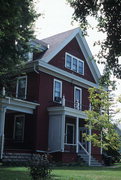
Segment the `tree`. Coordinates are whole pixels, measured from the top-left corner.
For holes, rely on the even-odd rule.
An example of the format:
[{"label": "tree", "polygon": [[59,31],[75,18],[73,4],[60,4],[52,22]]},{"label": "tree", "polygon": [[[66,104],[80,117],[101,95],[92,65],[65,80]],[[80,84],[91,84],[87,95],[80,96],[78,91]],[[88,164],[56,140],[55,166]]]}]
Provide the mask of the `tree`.
[{"label": "tree", "polygon": [[33,0],[1,0],[0,7],[0,86],[6,86],[7,82],[11,81],[10,80],[10,75],[14,74],[18,69],[22,63],[26,61],[26,59],[25,55],[29,50],[29,43],[28,43],[31,38],[33,38],[33,24],[38,15],[35,13],[33,4]]},{"label": "tree", "polygon": [[98,55],[99,61],[101,58],[106,60],[106,64],[103,60],[102,63],[105,63],[105,75],[103,78],[104,81],[108,79],[112,71],[115,76],[119,78],[121,78],[121,64],[119,64],[119,57],[121,57],[121,8],[121,1],[119,0],[67,0],[71,6],[72,7],[74,8],[74,12],[73,16],[74,20],[79,21],[82,28],[85,32],[88,28],[89,23],[88,18],[90,16],[94,17],[97,21],[97,27],[99,32],[107,33],[106,34],[107,36],[104,41],[100,42],[97,43],[101,45],[101,50]]},{"label": "tree", "polygon": [[113,105],[112,98],[109,93],[110,92],[105,91],[102,89],[90,88],[89,91],[90,95],[89,97],[91,105],[91,110],[85,111],[85,112],[87,115],[86,123],[86,127],[88,127],[88,129],[92,131],[92,134],[84,134],[85,138],[89,141],[91,140],[92,144],[95,146],[101,147],[103,149],[107,150],[111,149],[117,151],[119,150],[120,144],[120,138],[117,132],[116,133],[116,128],[115,128],[118,122],[113,123],[115,122],[114,121],[113,117],[115,114],[114,110],[112,111],[113,108],[112,107]]}]

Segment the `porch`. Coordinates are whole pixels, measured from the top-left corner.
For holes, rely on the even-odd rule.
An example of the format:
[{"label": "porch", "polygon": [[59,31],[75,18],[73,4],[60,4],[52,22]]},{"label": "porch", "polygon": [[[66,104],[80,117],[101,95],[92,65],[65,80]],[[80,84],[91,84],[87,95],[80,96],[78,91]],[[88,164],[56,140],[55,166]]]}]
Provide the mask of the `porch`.
[{"label": "porch", "polygon": [[28,116],[28,122],[32,117],[35,109],[38,104],[36,103],[31,102],[14,98],[6,97],[2,97],[4,98],[0,98],[0,159],[2,159],[5,149],[7,149],[12,150],[12,149],[16,150],[20,148],[25,148],[25,123]]},{"label": "porch", "polygon": [[89,159],[89,163],[90,163],[91,151],[91,142],[87,142],[83,137],[83,133],[91,133],[85,127],[85,123],[86,115],[83,111],[76,109],[64,106],[59,106],[61,107],[50,107],[48,108],[49,114],[49,142],[48,147],[50,152],[67,152],[79,154],[81,152],[82,152],[86,153]]},{"label": "porch", "polygon": [[64,105],[61,106],[51,107],[48,108],[49,116],[49,133],[48,140],[49,140],[48,144],[48,148],[50,153],[55,153],[60,152],[67,157],[67,153],[70,157],[72,153],[74,158],[75,154],[76,156],[80,156],[90,167],[92,165],[97,166],[101,166],[101,165],[93,156],[94,154],[95,158],[97,155],[100,159],[101,153],[100,148],[96,148],[96,150],[95,152],[95,147],[92,146],[91,142],[86,142],[83,136],[83,133],[90,134],[90,136],[92,132],[86,128],[85,127],[85,119],[87,118],[85,113],[79,108],[73,108],[67,107]]}]

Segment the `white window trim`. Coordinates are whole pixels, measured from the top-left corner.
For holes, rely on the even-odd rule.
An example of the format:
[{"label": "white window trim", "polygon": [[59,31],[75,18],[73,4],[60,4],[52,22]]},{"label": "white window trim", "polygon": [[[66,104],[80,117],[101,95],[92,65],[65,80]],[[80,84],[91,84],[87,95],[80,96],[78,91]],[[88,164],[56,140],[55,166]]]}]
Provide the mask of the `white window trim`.
[{"label": "white window trim", "polygon": [[[71,145],[76,145],[74,143],[74,139],[75,129],[75,125],[71,123],[66,123],[66,143],[64,144]],[[73,143],[72,144],[68,143],[67,142],[67,126],[72,126],[73,128]]]},{"label": "white window trim", "polygon": [[55,101],[55,82],[59,82],[61,85],[60,94],[60,98],[62,98],[62,81],[58,80],[59,79],[54,79],[53,88],[53,101]]},{"label": "white window trim", "polygon": [[[65,55],[65,67],[68,69],[72,70],[72,71],[82,75],[84,75],[84,61],[78,58],[77,57],[70,54],[66,52]],[[67,67],[66,63],[67,55],[71,57],[71,69]],[[76,59],[77,59],[77,72],[73,70],[73,58]],[[79,73],[78,69],[79,65],[79,61],[81,61],[83,65],[83,73],[81,73],[83,74]]]},{"label": "white window trim", "polygon": [[80,88],[76,86],[74,88],[74,108],[75,106],[76,99],[75,94],[76,89],[80,90],[80,102],[79,109],[77,110],[82,110],[82,88]]},{"label": "white window trim", "polygon": [[15,131],[16,123],[17,116],[18,117],[24,117],[23,122],[23,128],[22,141],[21,142],[25,141],[24,140],[24,135],[25,121],[25,115],[15,115],[14,118],[14,124],[13,137],[14,141],[15,139],[15,133],[16,129]]},{"label": "white window trim", "polygon": [[24,99],[26,99],[27,93],[27,76],[22,76],[17,78],[16,93],[16,98],[18,98],[18,84],[20,79],[26,78],[26,82],[25,91],[25,95]]}]

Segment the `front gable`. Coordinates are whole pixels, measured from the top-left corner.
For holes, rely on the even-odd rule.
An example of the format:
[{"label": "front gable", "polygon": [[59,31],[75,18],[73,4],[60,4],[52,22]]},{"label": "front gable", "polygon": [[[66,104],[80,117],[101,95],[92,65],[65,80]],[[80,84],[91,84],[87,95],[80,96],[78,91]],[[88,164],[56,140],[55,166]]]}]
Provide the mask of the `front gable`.
[{"label": "front gable", "polygon": [[[87,83],[91,82],[92,83],[98,84],[99,82],[99,78],[101,77],[100,73],[91,53],[91,52],[85,39],[82,32],[81,32],[80,28],[76,28],[76,29],[71,30],[58,34],[42,40],[44,42],[47,44],[48,44],[48,48],[45,52],[41,58],[37,59],[40,67],[40,64],[43,64],[45,66],[51,66],[51,69],[56,68],[64,73],[66,72],[66,73],[70,74],[70,73],[76,77],[81,79],[87,81]],[[74,57],[76,57],[79,61],[78,60],[79,68],[77,69],[81,69],[82,68],[81,65],[80,61],[84,62],[84,74],[82,73],[78,73],[74,72],[69,69],[65,68],[65,53],[68,53]],[[71,75],[68,76],[73,79],[71,76]],[[77,71],[80,72],[80,70]],[[73,62],[75,61],[74,59]]]},{"label": "front gable", "polygon": [[[62,50],[58,52],[59,53],[55,55],[48,63],[61,69],[75,75],[85,79],[94,83],[96,83],[91,71],[90,70],[89,65],[88,65],[83,53],[80,47],[78,42],[77,41],[76,37],[74,37]],[[66,55],[67,53],[73,57],[77,58],[77,61],[82,60],[83,63],[84,61],[84,74],[81,74],[70,69],[66,67]]]}]

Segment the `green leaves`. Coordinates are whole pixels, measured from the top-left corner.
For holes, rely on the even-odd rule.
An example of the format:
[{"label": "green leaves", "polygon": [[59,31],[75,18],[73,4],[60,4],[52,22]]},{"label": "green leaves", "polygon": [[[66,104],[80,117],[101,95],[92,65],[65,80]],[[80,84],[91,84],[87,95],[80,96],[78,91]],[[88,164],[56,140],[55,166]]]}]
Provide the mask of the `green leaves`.
[{"label": "green leaves", "polygon": [[107,150],[110,147],[115,150],[118,150],[120,146],[119,139],[120,141],[120,138],[116,131],[116,130],[115,126],[116,122],[114,122],[111,110],[113,104],[111,96],[110,98],[110,93],[101,88],[99,89],[94,88],[90,88],[89,91],[90,95],[89,97],[91,105],[91,110],[87,111],[89,110],[85,111],[85,112],[87,116],[86,122],[86,127],[91,130],[92,130],[92,134],[85,134],[84,136],[88,142],[89,141],[91,140],[94,146],[102,147],[102,148]]},{"label": "green leaves", "polygon": [[121,1],[119,0],[105,0],[101,1],[95,0],[67,0],[69,3],[74,9],[73,19],[79,22],[82,29],[82,30],[86,31],[88,28],[89,24],[88,17],[90,16],[94,17],[97,21],[97,28],[99,32],[102,32],[106,34],[106,38],[101,42],[101,50],[98,55],[98,61],[102,62],[106,61],[106,66],[109,68],[105,70],[109,70],[104,72],[105,77],[106,76],[108,71],[113,72],[113,73],[116,77],[121,78],[121,66],[119,63],[119,57],[121,57],[121,9]]},{"label": "green leaves", "polygon": [[11,0],[13,1],[7,0],[1,1],[0,10],[1,13],[0,18],[0,86],[6,86],[6,85],[8,78],[6,80],[6,74],[12,73],[13,74],[16,70],[16,66],[20,65],[22,61],[26,61],[24,54],[28,52],[29,50],[29,45],[28,43],[31,38],[33,38],[33,24],[37,16],[34,10],[33,4],[33,0]]}]

